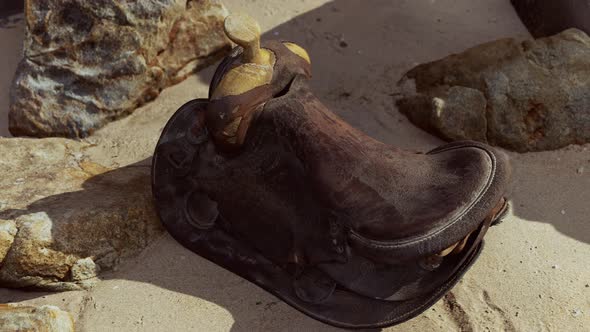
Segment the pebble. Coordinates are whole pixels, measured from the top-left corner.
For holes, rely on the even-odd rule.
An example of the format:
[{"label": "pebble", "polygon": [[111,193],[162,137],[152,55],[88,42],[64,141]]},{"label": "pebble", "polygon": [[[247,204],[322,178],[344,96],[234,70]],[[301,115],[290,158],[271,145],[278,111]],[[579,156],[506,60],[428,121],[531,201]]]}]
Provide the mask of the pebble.
[{"label": "pebble", "polygon": [[573,310],[572,311],[572,315],[573,317],[577,317],[581,316],[583,312],[582,311],[581,309],[577,308]]},{"label": "pebble", "polygon": [[566,214],[566,211],[565,210],[561,210],[561,214],[564,215]]},{"label": "pebble", "polygon": [[555,269],[560,269],[560,266],[558,265],[553,265],[552,268]]},{"label": "pebble", "polygon": [[577,171],[578,174],[583,174],[584,172],[584,167],[582,166],[578,168]]}]

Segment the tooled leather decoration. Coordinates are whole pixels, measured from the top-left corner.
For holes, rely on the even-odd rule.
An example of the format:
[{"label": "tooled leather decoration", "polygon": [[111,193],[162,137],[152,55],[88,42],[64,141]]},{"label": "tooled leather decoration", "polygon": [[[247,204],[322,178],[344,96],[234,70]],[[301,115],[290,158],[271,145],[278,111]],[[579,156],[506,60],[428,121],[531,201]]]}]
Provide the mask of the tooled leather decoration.
[{"label": "tooled leather decoration", "polygon": [[460,278],[481,252],[484,236],[490,226],[499,223],[508,206],[504,194],[510,171],[508,160],[504,154],[484,144],[469,141],[450,143],[426,153],[403,150],[381,143],[349,125],[325,107],[309,88],[311,61],[306,51],[291,42],[269,41],[259,44],[260,31],[255,21],[245,15],[230,15],[225,22],[227,36],[239,45],[218,67],[210,86],[209,98],[190,101],[174,114],[164,129],[153,158],[152,183],[156,207],[164,225],[175,239],[194,252],[258,285],[309,316],[332,325],[348,328],[384,327],[399,323],[418,315],[443,296]]}]

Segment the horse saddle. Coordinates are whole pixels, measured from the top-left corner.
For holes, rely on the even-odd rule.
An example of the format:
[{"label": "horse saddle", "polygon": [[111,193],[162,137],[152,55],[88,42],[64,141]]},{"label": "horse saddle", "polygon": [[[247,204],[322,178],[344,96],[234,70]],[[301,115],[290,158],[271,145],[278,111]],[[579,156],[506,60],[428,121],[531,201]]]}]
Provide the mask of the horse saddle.
[{"label": "horse saddle", "polygon": [[234,14],[225,19],[225,28],[227,36],[239,45],[219,65],[210,84],[209,98],[189,101],[173,115],[163,130],[153,157],[152,184],[156,207],[162,222],[170,234],[186,248],[261,287],[312,318],[342,328],[370,328],[390,326],[407,320],[423,312],[450,290],[479,256],[487,229],[500,221],[508,206],[504,194],[510,171],[506,155],[484,144],[468,141],[450,143],[425,153],[404,150],[380,142],[349,125],[329,110],[314,95],[309,86],[311,72],[309,54],[292,42],[268,41],[261,43],[259,26],[249,16]]}]

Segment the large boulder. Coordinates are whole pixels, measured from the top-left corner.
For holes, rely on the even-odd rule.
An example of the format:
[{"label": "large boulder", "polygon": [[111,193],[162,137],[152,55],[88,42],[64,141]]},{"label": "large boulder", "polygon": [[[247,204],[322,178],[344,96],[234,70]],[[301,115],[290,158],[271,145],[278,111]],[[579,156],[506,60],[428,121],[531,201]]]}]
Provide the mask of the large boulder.
[{"label": "large boulder", "polygon": [[152,205],[149,160],[116,169],[111,169],[91,160],[87,153],[91,143],[71,141],[60,138],[49,138],[41,140],[17,138],[0,138],[0,155],[8,157],[0,160],[0,287],[29,287],[50,290],[74,290],[90,287],[95,283],[98,272],[114,268],[121,258],[137,254],[163,231]]},{"label": "large boulder", "polygon": [[97,1],[75,0],[29,0],[25,7],[26,33],[24,44],[24,56],[17,70],[10,94],[9,129],[14,136],[44,136],[85,137],[108,122],[126,115],[142,104],[155,98],[163,88],[180,81],[196,70],[212,63],[229,50],[230,44],[223,31],[223,20],[228,12],[218,0],[164,0],[160,1],[144,0],[131,1],[109,0]]},{"label": "large boulder", "polygon": [[0,326],[2,331],[7,332],[37,331],[41,332],[75,332],[73,317],[69,313],[61,310],[54,306],[45,305],[40,307],[22,306],[15,306],[4,304],[0,304]]},{"label": "large boulder", "polygon": [[397,102],[399,110],[418,126],[446,140],[473,139],[519,152],[557,149],[572,144],[582,144],[590,142],[590,37],[580,30],[571,29],[550,37],[534,40],[518,41],[514,39],[502,39],[474,47],[460,54],[452,55],[440,60],[420,65],[407,72],[401,82],[402,96]]}]

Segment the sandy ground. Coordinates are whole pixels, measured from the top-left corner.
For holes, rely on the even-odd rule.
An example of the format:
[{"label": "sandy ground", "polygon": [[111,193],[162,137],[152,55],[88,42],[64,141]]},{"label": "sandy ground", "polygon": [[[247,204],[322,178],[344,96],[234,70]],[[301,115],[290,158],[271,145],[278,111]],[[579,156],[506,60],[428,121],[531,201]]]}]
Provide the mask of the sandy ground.
[{"label": "sandy ground", "polygon": [[[284,38],[296,41],[307,49],[312,57],[314,72],[313,86],[322,100],[344,119],[376,138],[403,148],[427,150],[443,142],[412,126],[396,109],[392,95],[396,93],[396,83],[405,71],[418,63],[436,59],[486,41],[508,36],[529,37],[507,0],[379,0],[313,0],[265,1],[224,0],[231,11],[245,11],[258,18],[267,38]],[[449,295],[421,316],[387,331],[589,331],[590,319],[590,146],[574,146],[551,152],[520,154],[510,153],[515,170],[510,195],[514,207],[506,221],[490,231],[482,257]],[[0,290],[0,301],[57,305],[74,313],[79,331],[227,331],[298,330],[325,331],[334,329],[310,319],[253,285],[182,248],[166,234],[138,256],[123,263],[118,269],[102,275],[103,280],[93,290],[55,294]],[[153,102],[137,110],[132,116],[109,125],[90,138],[99,145],[89,153],[108,166],[126,165],[149,158],[159,134],[166,121],[179,106],[190,99],[205,96],[212,69],[208,69],[165,91]],[[7,91],[18,57],[22,25],[0,29],[0,135],[5,135]]]},{"label": "sandy ground", "polygon": [[0,136],[11,136],[8,130],[8,121],[7,117],[9,106],[9,90],[17,65],[21,58],[22,46],[22,42],[24,35],[24,29],[23,14],[14,15],[0,19]]}]

